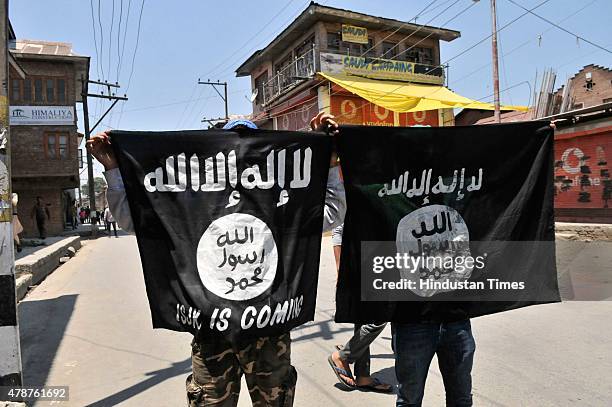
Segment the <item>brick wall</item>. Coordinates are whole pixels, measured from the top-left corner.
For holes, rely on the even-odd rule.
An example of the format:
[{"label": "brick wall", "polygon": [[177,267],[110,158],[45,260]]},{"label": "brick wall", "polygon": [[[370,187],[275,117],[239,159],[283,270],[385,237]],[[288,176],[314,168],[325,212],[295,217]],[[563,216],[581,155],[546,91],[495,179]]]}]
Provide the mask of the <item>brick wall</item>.
[{"label": "brick wall", "polygon": [[36,202],[36,197],[41,196],[50,213],[50,220],[48,220],[46,225],[47,231],[47,236],[51,236],[61,234],[64,229],[64,204],[62,201],[62,189],[50,179],[44,187],[39,183],[35,184],[22,182],[24,180],[17,180],[13,182],[13,191],[17,193],[19,197],[18,210],[19,218],[24,228],[24,232],[19,236],[24,237],[38,237],[38,232],[35,219],[31,216],[33,208]]},{"label": "brick wall", "polygon": [[[76,126],[46,126],[11,126],[12,177],[61,175],[62,176],[75,176],[78,180],[78,136],[76,130]],[[69,143],[68,159],[48,158],[45,154],[45,132],[65,132],[69,137]]]},{"label": "brick wall", "polygon": [[[594,106],[604,103],[604,99],[612,99],[612,70],[590,64],[584,67],[571,79],[572,83],[570,95],[573,104],[569,106],[571,110],[581,107],[574,105],[582,103],[583,108]],[[592,87],[587,86],[587,82],[586,78],[587,72],[591,74]],[[563,87],[555,93],[558,98],[563,94]]]}]

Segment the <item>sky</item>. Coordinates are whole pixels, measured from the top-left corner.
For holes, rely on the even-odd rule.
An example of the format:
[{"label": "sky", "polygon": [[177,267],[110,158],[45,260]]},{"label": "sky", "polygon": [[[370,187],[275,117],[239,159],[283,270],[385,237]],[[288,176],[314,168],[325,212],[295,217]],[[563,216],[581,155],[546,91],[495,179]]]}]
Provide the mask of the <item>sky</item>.
[{"label": "sky", "polygon": [[[127,130],[169,130],[205,128],[200,119],[224,116],[223,102],[210,86],[197,85],[198,79],[228,82],[229,114],[251,114],[249,77],[236,78],[234,70],[255,51],[265,46],[308,6],[309,1],[301,0],[279,1],[129,0],[11,0],[9,13],[17,38],[72,42],[74,53],[91,57],[90,79],[101,79],[121,83],[120,94],[127,93],[128,101],[118,103],[96,131],[111,128]],[[535,78],[551,67],[557,74],[556,89],[583,66],[592,63],[612,68],[612,54],[591,45],[529,14],[508,0],[497,0],[501,100],[503,104],[528,105],[536,89]],[[454,0],[320,0],[319,4],[405,21],[412,20],[421,10],[426,9],[416,22],[461,31],[461,37],[451,42],[441,42],[441,61],[449,64],[449,88],[463,96],[492,102],[491,40],[485,38],[491,34],[490,0]],[[605,48],[612,49],[612,1],[606,0],[512,0],[530,9],[542,3],[534,12],[571,32]],[[90,122],[94,124],[110,102],[90,99]],[[83,131],[81,106],[77,105],[79,131]],[[97,163],[94,170],[98,175],[103,168]],[[86,179],[86,170],[80,177]]]}]

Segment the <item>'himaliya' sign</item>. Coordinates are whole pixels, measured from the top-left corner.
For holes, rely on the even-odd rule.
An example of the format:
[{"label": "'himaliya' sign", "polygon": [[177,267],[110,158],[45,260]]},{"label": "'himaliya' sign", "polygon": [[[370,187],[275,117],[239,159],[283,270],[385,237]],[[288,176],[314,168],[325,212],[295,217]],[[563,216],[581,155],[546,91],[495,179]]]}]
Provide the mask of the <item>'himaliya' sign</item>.
[{"label": "'himaliya' sign", "polygon": [[159,133],[131,132],[111,132],[111,138],[117,154],[138,241],[154,326],[208,336],[221,335],[235,342],[244,338],[279,335],[314,318],[325,191],[331,151],[331,137],[315,133],[259,131],[229,131],[209,130]]},{"label": "'himaliya' sign", "polygon": [[75,120],[74,110],[73,106],[10,106],[10,125],[75,125]]}]

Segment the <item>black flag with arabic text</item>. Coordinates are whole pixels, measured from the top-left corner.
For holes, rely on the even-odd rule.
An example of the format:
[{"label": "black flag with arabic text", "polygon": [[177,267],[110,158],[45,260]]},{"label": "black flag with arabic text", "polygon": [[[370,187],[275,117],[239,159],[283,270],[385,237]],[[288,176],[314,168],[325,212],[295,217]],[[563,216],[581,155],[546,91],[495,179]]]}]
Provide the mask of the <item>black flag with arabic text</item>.
[{"label": "black flag with arabic text", "polygon": [[314,318],[324,201],[332,144],[331,137],[324,134],[257,130],[204,130],[173,132],[135,132],[111,131],[111,141],[118,159],[136,234],[154,327],[188,332],[205,337],[222,336],[235,343],[255,337],[279,335]]},{"label": "black flag with arabic text", "polygon": [[338,148],[344,179],[347,200],[335,316],[337,322],[447,322],[509,310],[533,304],[559,301],[555,259],[553,199],[553,131],[546,122],[525,122],[514,124],[428,128],[424,127],[402,128],[344,126],[340,129]]}]

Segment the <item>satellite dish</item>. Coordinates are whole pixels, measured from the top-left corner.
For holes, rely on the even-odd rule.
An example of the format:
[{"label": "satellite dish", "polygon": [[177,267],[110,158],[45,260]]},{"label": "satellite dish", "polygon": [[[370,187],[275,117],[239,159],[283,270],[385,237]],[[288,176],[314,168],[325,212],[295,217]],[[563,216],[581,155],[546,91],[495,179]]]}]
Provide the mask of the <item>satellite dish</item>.
[{"label": "satellite dish", "polygon": [[258,89],[257,87],[252,93],[249,99],[252,103],[254,102],[258,95],[259,90]]}]

